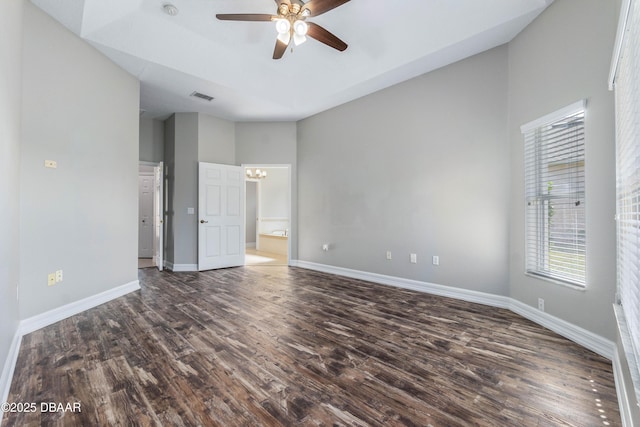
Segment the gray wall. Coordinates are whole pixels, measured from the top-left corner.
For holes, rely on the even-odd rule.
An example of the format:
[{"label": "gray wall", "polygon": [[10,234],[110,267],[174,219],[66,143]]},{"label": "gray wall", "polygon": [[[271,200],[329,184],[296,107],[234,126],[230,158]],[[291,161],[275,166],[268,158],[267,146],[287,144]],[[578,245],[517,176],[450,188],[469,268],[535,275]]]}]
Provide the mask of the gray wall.
[{"label": "gray wall", "polygon": [[235,164],[235,128],[234,123],[229,121],[204,114],[198,114],[198,161],[203,162],[233,165]]},{"label": "gray wall", "polygon": [[[164,131],[165,139],[164,159],[166,163],[166,189],[168,201],[167,210],[167,220],[165,225],[166,241],[166,259],[176,268],[193,269],[198,262],[198,161],[225,164],[234,164],[235,151],[234,142],[234,134],[235,130],[233,122],[198,113],[176,113],[165,121]],[[188,208],[194,208],[194,214],[188,214]]]},{"label": "gray wall", "polygon": [[163,121],[158,120],[141,118],[139,125],[139,160],[144,161],[157,163],[164,160],[164,125]]},{"label": "gray wall", "polygon": [[[20,203],[20,317],[26,318],[137,280],[137,187],[139,120],[139,82],[134,78],[29,2],[24,2],[23,86]],[[59,269],[64,269],[64,281],[52,287],[47,287],[47,274]],[[44,159],[57,160],[57,169],[44,168]]]},{"label": "gray wall", "polygon": [[174,207],[175,179],[175,114],[164,121],[164,195],[165,199],[164,246],[164,258],[165,262],[173,264],[175,248],[174,241]]},{"label": "gray wall", "polygon": [[[227,164],[290,164],[293,178],[293,184],[291,230],[295,228],[296,208],[296,196],[295,178],[297,161],[296,156],[296,123],[235,123],[200,113],[177,113],[166,120],[164,129],[165,139],[164,159],[166,164],[167,177],[166,186],[168,201],[166,231],[166,258],[168,262],[178,265],[192,266],[197,263],[197,202],[198,161],[205,162]],[[291,241],[293,259],[296,253],[296,240]],[[196,215],[187,215],[187,207],[194,207]]]},{"label": "gray wall", "polygon": [[[174,181],[170,189],[172,193],[173,206],[172,207],[173,215],[171,219],[173,232],[173,263],[180,265],[186,264],[190,265],[197,264],[197,185],[198,137],[198,113],[175,113],[175,144],[173,177]],[[194,214],[187,214],[189,207],[194,208]]]},{"label": "gray wall", "polygon": [[[11,0],[3,2],[3,12],[0,16],[0,25],[2,32],[0,39],[0,109],[0,258],[0,375],[6,366],[8,353],[18,324],[19,314],[16,302],[19,279],[19,177],[21,126],[21,78],[22,66],[21,62],[22,32],[22,0]],[[10,381],[8,377],[0,376],[0,399],[1,400],[3,381]]]},{"label": "gray wall", "polygon": [[292,237],[290,242],[291,250],[291,259],[296,259],[298,255],[297,222],[298,214],[297,159],[297,125],[293,122],[243,122],[235,124],[235,142],[236,164],[258,164],[262,165],[277,164],[287,164],[291,166],[292,195],[291,204],[290,233]]},{"label": "gray wall", "polygon": [[[510,269],[511,297],[537,308],[537,297],[544,298],[546,311],[551,314],[615,342],[615,324],[612,308],[616,287],[615,170],[613,93],[608,91],[607,83],[618,14],[614,2],[598,0],[557,0],[509,44],[509,131],[511,147],[511,234]],[[521,125],[584,98],[588,100],[585,126],[586,142],[587,290],[580,291],[524,275],[524,204],[523,139],[519,129]]]},{"label": "gray wall", "polygon": [[269,173],[266,179],[261,180],[260,197],[260,216],[264,218],[289,218],[289,196],[288,192],[289,182],[289,171],[284,168],[264,168]]},{"label": "gray wall", "polygon": [[[507,46],[502,46],[298,122],[298,182],[299,240],[297,259],[508,296],[509,152],[507,133]],[[417,253],[418,264],[409,264],[410,253]],[[433,266],[430,259],[435,255],[440,256],[440,266]],[[320,249],[326,241],[333,248],[326,253]],[[392,251],[393,260],[385,260],[386,250]]]}]

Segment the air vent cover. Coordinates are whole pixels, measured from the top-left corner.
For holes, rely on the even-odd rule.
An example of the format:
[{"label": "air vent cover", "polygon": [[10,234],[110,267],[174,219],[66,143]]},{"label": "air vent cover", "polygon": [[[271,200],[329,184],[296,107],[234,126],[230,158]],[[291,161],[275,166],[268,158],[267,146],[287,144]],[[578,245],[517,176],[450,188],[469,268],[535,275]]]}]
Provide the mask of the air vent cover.
[{"label": "air vent cover", "polygon": [[205,100],[209,102],[213,100],[215,98],[213,97],[208,95],[195,91],[190,94],[190,96],[191,96],[199,98]]}]

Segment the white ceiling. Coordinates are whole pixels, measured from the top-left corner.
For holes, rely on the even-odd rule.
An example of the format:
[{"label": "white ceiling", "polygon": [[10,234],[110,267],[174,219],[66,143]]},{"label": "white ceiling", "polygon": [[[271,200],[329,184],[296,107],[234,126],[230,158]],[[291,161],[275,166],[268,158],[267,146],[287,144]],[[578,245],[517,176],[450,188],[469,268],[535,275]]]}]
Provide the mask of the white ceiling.
[{"label": "white ceiling", "polygon": [[[272,60],[276,32],[273,23],[220,21],[215,18],[215,13],[257,13],[276,14],[276,2],[272,0],[31,0],[39,7],[114,61],[141,81],[141,109],[147,118],[164,118],[174,112],[201,112],[234,121],[292,121],[301,119],[507,42],[513,38],[554,0],[354,0],[324,14],[308,20],[323,26],[350,45],[345,52],[340,52],[312,39],[286,53],[281,60]],[[180,10],[177,16],[168,16],[161,6],[170,2]],[[216,97],[211,103],[188,96],[195,91]]]}]

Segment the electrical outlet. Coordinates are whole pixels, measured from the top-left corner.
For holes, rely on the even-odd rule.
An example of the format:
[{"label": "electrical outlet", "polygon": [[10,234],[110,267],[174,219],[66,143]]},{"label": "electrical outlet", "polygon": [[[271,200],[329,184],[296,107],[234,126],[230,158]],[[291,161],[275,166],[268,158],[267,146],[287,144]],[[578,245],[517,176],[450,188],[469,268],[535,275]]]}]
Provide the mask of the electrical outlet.
[{"label": "electrical outlet", "polygon": [[538,308],[539,310],[544,312],[545,310],[545,303],[543,298],[538,298]]},{"label": "electrical outlet", "polygon": [[328,243],[324,243],[322,246],[322,250],[324,251],[328,251],[329,249],[329,245]]},{"label": "electrical outlet", "polygon": [[411,255],[410,253],[410,262],[414,264],[418,263],[417,262],[417,254],[412,253]]},{"label": "electrical outlet", "polygon": [[51,273],[47,275],[48,279],[48,286],[52,286],[56,284],[56,275],[55,273]]},{"label": "electrical outlet", "polygon": [[45,160],[44,162],[44,166],[47,168],[57,168],[57,162],[53,160]]},{"label": "electrical outlet", "polygon": [[433,256],[432,259],[432,264],[438,266],[439,264],[439,256]]},{"label": "electrical outlet", "polygon": [[56,283],[58,282],[62,282],[63,280],[63,270],[57,270],[55,273],[55,277]]},{"label": "electrical outlet", "polygon": [[392,255],[391,251],[387,251],[386,254],[386,259],[388,260],[392,260]]}]

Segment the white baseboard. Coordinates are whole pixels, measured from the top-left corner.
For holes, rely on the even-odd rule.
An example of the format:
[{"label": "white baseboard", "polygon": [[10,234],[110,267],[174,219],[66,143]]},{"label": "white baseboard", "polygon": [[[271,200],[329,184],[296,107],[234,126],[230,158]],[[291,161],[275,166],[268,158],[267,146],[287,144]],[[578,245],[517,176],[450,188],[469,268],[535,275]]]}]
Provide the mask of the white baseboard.
[{"label": "white baseboard", "polygon": [[629,395],[625,390],[633,390],[633,384],[626,384],[625,377],[618,350],[616,347],[613,354],[612,364],[617,397],[620,410],[621,421],[623,427],[633,427],[633,417],[631,414],[631,405],[635,405],[635,402],[629,402]]},{"label": "white baseboard", "polygon": [[174,272],[197,272],[198,270],[198,265],[196,264],[175,264],[171,262],[167,261],[165,261],[165,268],[166,268]]},{"label": "white baseboard", "polygon": [[292,260],[290,265],[298,267],[372,282],[407,289],[414,290],[436,295],[502,308],[508,308],[509,302],[509,298],[475,291],[462,289],[426,282],[373,273],[362,271],[298,260]]},{"label": "white baseboard", "polygon": [[[7,402],[10,390],[12,380],[19,352],[22,336],[17,330],[13,338],[0,378],[0,403]],[[1,424],[4,412],[0,410],[0,422]]]},{"label": "white baseboard", "polygon": [[110,301],[114,299],[140,289],[139,281],[136,280],[123,285],[71,303],[46,312],[20,321],[18,332],[22,336],[89,309]]},{"label": "white baseboard", "polygon": [[[23,336],[64,319],[132,292],[140,289],[139,281],[136,280],[120,286],[86,298],[20,321],[18,327],[11,344],[0,378],[0,403],[7,401],[22,339]],[[3,413],[0,410],[0,424],[2,420]]]},{"label": "white baseboard", "polygon": [[575,342],[592,351],[610,360],[613,359],[615,348],[614,342],[573,324],[532,307],[517,300],[511,298],[510,310],[536,323],[549,329],[570,340]]},{"label": "white baseboard", "polygon": [[542,326],[547,328],[576,343],[612,361],[615,347],[613,342],[570,323],[534,308],[510,297],[496,295],[425,282],[338,267],[299,260],[291,260],[291,266],[303,268],[372,282],[380,284],[398,287],[457,299],[510,310]]}]

